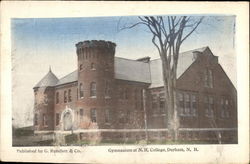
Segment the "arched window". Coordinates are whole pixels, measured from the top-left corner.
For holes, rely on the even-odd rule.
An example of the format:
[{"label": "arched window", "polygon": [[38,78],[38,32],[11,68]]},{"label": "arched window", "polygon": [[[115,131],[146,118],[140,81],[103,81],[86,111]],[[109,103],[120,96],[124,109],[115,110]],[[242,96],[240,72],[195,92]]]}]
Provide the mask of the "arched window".
[{"label": "arched window", "polygon": [[92,97],[96,97],[96,83],[94,82],[93,81],[90,85],[90,96]]},{"label": "arched window", "polygon": [[82,70],[83,68],[83,64],[80,64],[79,69]]},{"label": "arched window", "polygon": [[81,82],[79,87],[80,89],[80,98],[83,98],[84,97],[83,84]]},{"label": "arched window", "polygon": [[69,89],[68,92],[68,102],[71,102],[72,98],[71,100],[71,89]]}]

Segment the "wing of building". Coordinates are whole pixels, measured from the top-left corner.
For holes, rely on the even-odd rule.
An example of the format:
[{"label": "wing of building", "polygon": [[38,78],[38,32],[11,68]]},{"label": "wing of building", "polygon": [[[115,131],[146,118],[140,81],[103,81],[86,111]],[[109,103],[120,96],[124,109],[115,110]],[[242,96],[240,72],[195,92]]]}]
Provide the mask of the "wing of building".
[{"label": "wing of building", "polygon": [[[164,86],[162,74],[162,66],[161,59],[150,60],[150,57],[145,57],[135,60],[115,57],[115,50],[116,44],[108,41],[94,41],[87,41],[76,43],[78,65],[78,69],[67,75],[59,79],[50,70],[34,88],[35,99],[34,116],[34,128],[37,133],[48,132],[61,133],[65,133],[73,131],[79,135],[81,139],[89,139],[89,133],[94,131],[98,133],[99,138],[123,140],[127,138],[135,139],[148,137],[151,139],[157,139],[168,138],[166,103],[164,97]],[[213,54],[208,46],[201,48],[181,53],[179,57],[177,71],[177,82],[175,90],[177,97],[178,114],[180,122],[179,139],[191,139],[213,140],[221,136],[224,141],[237,142],[237,94],[235,88],[221,66],[218,62],[218,57]]]}]

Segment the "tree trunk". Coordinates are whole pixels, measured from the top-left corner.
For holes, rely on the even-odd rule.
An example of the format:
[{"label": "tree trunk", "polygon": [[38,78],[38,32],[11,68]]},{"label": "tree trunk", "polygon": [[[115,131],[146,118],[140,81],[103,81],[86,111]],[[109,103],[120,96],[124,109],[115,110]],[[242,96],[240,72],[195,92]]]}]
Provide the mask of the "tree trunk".
[{"label": "tree trunk", "polygon": [[[165,100],[166,104],[165,108],[167,115],[167,127],[172,140],[176,141],[177,139],[178,141],[178,133],[179,123],[177,106],[176,101],[176,94],[174,89],[175,87],[175,79],[171,79],[171,74],[169,71],[172,69],[163,69],[164,88],[165,94]],[[166,65],[167,65],[163,60],[162,63],[163,68],[167,68]]]}]

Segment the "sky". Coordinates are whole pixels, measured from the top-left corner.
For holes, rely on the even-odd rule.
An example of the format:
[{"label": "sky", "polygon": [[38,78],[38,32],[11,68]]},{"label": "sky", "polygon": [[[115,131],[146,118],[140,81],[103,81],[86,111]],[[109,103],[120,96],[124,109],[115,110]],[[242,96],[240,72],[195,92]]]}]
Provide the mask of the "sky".
[{"label": "sky", "polygon": [[[114,42],[117,44],[115,56],[132,59],[140,58],[146,56],[150,56],[152,60],[159,57],[157,50],[151,42],[152,35],[146,26],[140,25],[130,29],[120,30],[122,27],[130,25],[138,21],[138,17],[87,17],[83,18],[14,18],[11,22],[12,60],[12,96],[12,104],[13,120],[14,125],[20,127],[32,124],[34,99],[33,88],[43,77],[49,70],[50,65],[52,70],[58,78],[62,77],[77,69],[77,60],[75,44],[81,41],[88,40],[106,40]],[[234,36],[235,20],[235,16],[211,15],[207,15],[197,29],[183,44],[181,48],[181,52],[190,50],[206,46],[209,46],[214,55],[219,56],[219,61],[236,88],[236,60]]]}]

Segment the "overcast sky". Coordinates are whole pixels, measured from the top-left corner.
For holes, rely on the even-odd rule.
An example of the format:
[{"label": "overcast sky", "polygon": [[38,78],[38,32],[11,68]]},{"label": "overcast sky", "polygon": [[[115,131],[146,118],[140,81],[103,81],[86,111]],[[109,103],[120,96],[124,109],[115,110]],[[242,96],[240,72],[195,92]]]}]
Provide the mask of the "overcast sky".
[{"label": "overcast sky", "polygon": [[[159,58],[157,51],[151,41],[152,35],[145,26],[137,26],[132,29],[128,29],[120,31],[119,27],[138,21],[138,17],[93,17],[91,18],[60,18],[12,19],[11,25],[12,45],[12,60],[13,72],[12,71],[13,84],[13,116],[15,124],[22,126],[32,123],[32,117],[28,121],[29,116],[32,115],[34,100],[32,88],[37,84],[48,71],[50,65],[55,75],[59,78],[73,71],[77,68],[77,62],[75,44],[80,41],[89,40],[107,40],[117,43],[116,56],[132,59],[135,59],[149,55],[152,59]],[[187,39],[181,47],[181,51],[185,51],[207,46],[209,46],[214,55],[219,56],[219,61],[233,83],[236,87],[236,59],[234,38],[235,16],[207,16],[192,36]]]}]

